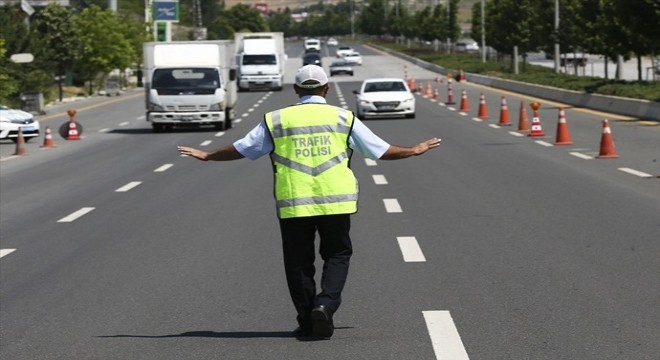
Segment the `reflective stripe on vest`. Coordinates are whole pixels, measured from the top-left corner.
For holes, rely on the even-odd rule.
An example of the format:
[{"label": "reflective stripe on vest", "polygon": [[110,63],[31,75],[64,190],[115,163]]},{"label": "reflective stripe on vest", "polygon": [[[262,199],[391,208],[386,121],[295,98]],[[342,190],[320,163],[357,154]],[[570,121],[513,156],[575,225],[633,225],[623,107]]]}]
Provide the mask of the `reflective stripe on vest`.
[{"label": "reflective stripe on vest", "polygon": [[273,139],[274,148],[271,157],[275,173],[275,194],[278,217],[283,218],[352,213],[357,212],[357,200],[358,196],[357,181],[348,165],[352,151],[348,146],[348,142],[354,117],[350,111],[326,104],[300,104],[265,114],[266,125]]}]

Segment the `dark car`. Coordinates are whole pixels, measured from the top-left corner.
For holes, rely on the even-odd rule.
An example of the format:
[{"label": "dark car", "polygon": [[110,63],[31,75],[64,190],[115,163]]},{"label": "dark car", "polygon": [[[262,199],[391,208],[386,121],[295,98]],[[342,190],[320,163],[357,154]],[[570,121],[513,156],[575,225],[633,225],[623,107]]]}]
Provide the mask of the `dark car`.
[{"label": "dark car", "polygon": [[321,66],[321,57],[319,53],[308,53],[303,56],[303,66],[313,64],[311,65],[316,65]]}]

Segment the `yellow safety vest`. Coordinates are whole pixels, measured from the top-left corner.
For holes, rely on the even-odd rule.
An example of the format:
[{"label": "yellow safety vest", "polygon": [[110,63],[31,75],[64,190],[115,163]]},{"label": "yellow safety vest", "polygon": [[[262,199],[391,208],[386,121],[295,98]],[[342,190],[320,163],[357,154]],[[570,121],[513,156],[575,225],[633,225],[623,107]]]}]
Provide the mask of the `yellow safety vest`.
[{"label": "yellow safety vest", "polygon": [[308,103],[296,105],[265,114],[265,122],[273,140],[274,148],[270,155],[274,170],[275,182],[274,190],[278,217],[282,219],[287,218],[339,214],[349,214],[357,212],[358,182],[349,166],[352,150],[347,146],[354,119],[353,113],[345,109],[326,104]]}]

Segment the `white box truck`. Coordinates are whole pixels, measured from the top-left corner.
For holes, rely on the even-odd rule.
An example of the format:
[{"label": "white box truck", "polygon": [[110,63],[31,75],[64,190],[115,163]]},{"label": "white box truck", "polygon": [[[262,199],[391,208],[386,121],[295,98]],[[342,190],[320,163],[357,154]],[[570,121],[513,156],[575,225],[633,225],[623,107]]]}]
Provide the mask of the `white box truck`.
[{"label": "white box truck", "polygon": [[218,41],[195,41],[149,42],[143,44],[143,70],[146,106],[146,120],[151,123],[154,131],[170,130],[176,126],[193,126],[212,125],[218,130],[226,130],[231,128],[237,96],[236,79],[236,71],[234,63],[235,49],[234,42],[229,40]]},{"label": "white box truck", "polygon": [[258,32],[254,33],[235,33],[235,41],[237,49],[236,56],[236,62],[238,66],[238,91],[258,89],[282,90],[285,65],[287,58],[285,52],[284,37],[282,32]]}]

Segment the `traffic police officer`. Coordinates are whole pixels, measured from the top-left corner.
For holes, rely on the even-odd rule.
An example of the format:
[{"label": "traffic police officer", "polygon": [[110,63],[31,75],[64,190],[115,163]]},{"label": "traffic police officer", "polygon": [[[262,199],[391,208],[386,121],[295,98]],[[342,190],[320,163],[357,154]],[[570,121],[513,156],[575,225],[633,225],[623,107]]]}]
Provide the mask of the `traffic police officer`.
[{"label": "traffic police officer", "polygon": [[[347,276],[352,250],[350,235],[350,214],[357,212],[358,182],[348,164],[354,150],[371,159],[394,160],[424,154],[427,150],[440,146],[440,139],[432,138],[411,147],[392,145],[379,138],[348,110],[327,104],[325,98],[329,90],[328,79],[322,67],[315,65],[306,65],[296,71],[294,89],[299,98],[299,103],[265,114],[264,119],[243,138],[209,153],[195,148],[179,146],[178,152],[201,160],[225,161],[246,158],[253,160],[269,153],[273,166],[275,181],[275,203],[281,231],[286,278],[291,298],[297,311],[298,326],[293,335],[330,338],[334,331],[333,316],[341,304],[341,295]],[[315,239],[317,231],[320,239],[319,252],[324,261],[319,294],[316,289],[315,274]]]}]

